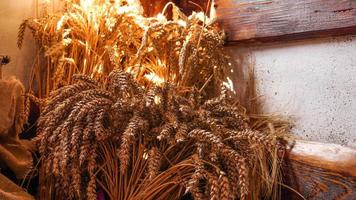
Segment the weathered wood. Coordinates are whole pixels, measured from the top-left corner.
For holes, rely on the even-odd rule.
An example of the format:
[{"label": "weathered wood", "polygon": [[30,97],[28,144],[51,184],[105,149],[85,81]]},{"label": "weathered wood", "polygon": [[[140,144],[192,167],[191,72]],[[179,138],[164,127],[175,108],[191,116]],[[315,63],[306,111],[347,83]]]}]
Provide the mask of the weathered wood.
[{"label": "weathered wood", "polygon": [[[284,162],[283,171],[286,183],[300,193],[305,199],[322,200],[336,200],[340,199],[347,200],[352,200],[356,199],[356,149],[348,148],[333,144],[326,144],[314,142],[310,142],[298,140],[290,151],[286,155]],[[303,199],[292,191],[283,194],[288,197],[288,199]]]},{"label": "weathered wood", "polygon": [[[253,40],[260,41],[271,41],[286,40],[347,34],[356,33],[356,0],[216,0],[216,6],[218,19],[227,33],[228,41],[249,41]],[[179,4],[183,10],[191,11],[193,8],[192,4],[186,3]],[[208,0],[191,0],[200,5],[204,6]]]}]

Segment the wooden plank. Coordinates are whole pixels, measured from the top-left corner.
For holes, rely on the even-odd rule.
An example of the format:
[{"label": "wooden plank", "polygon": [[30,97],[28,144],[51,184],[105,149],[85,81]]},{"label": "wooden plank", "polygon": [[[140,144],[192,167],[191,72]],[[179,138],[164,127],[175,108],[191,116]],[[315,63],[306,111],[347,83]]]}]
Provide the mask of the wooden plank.
[{"label": "wooden plank", "polygon": [[[216,0],[216,6],[218,19],[227,34],[229,41],[247,41],[252,40],[263,41],[288,40],[305,38],[347,34],[356,33],[356,0]],[[194,0],[192,1],[202,5],[209,0]],[[187,8],[182,4],[182,10],[192,10],[191,6]]]},{"label": "wooden plank", "polygon": [[[318,200],[332,200],[337,199],[352,200],[356,199],[356,150],[351,148],[344,147],[334,144],[327,144],[298,140],[286,155],[283,165],[283,171],[286,183],[300,193],[305,199]],[[283,197],[288,197],[288,199],[304,199],[294,193],[295,192],[286,192]]]}]

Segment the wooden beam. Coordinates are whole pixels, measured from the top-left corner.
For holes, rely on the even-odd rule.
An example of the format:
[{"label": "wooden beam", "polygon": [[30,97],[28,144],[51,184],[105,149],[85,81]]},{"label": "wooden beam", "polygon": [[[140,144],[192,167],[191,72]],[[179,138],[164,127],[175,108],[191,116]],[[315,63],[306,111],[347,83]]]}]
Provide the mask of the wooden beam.
[{"label": "wooden beam", "polygon": [[[356,33],[356,0],[215,0],[215,5],[217,12],[218,20],[227,34],[229,42],[264,41],[274,41],[299,39],[320,37],[341,35],[352,34]],[[212,0],[141,0],[144,8],[146,16],[153,16],[161,12],[165,4],[171,1],[175,3],[182,8],[182,11],[189,15],[193,11],[208,11],[205,9],[210,7],[209,4]]]},{"label": "wooden beam", "polygon": [[[356,33],[356,0],[216,0],[216,6],[218,19],[224,29],[227,33],[228,41],[250,41],[252,40],[263,41],[288,40],[306,38],[348,34],[352,33]],[[202,4],[208,0],[195,0],[198,4]]]},{"label": "wooden beam", "polygon": [[[352,200],[356,199],[356,149],[349,148],[334,144],[326,144],[307,141],[297,140],[295,144],[286,155],[283,165],[283,171],[286,184],[298,191],[305,199],[311,200],[335,200],[337,199]],[[284,193],[284,198],[293,199],[303,199],[293,191],[284,189],[284,191],[290,191]]]}]

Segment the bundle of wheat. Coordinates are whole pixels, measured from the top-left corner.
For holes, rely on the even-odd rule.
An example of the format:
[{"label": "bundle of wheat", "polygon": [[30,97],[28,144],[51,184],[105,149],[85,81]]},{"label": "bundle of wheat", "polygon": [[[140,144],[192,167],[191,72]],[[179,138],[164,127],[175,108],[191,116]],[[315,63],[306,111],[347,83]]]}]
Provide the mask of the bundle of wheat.
[{"label": "bundle of wheat", "polygon": [[[257,171],[265,173],[257,177],[260,186],[272,184],[267,181],[272,180],[277,176],[268,170],[268,157],[277,158],[273,155],[280,145],[282,137],[274,132],[261,132],[250,128],[246,117],[229,90],[225,90],[217,97],[208,99],[198,91],[193,89],[182,91],[171,85],[165,84],[161,87],[157,86],[147,90],[143,89],[133,78],[129,73],[118,70],[113,70],[103,85],[83,75],[74,75],[73,80],[78,81],[71,85],[63,87],[53,93],[41,115],[39,122],[39,147],[46,176],[43,181],[49,178],[59,185],[54,189],[60,191],[64,199],[86,198],[91,199],[96,199],[96,184],[98,179],[113,199],[135,199],[147,195],[145,199],[156,199],[159,194],[166,189],[168,182],[157,188],[154,194],[142,194],[140,188],[150,185],[168,173],[177,175],[177,167],[181,167],[190,172],[191,176],[184,175],[167,178],[176,180],[174,187],[180,186],[191,192],[195,199],[233,199],[238,198],[245,199],[251,190],[249,184],[249,175]],[[138,176],[136,182],[129,182],[132,192],[124,190],[120,193],[115,192],[122,186],[108,180],[119,179],[133,173]],[[118,160],[108,155],[98,156],[99,152],[112,151],[106,149],[116,147]],[[136,154],[133,148],[139,148],[141,153]],[[128,166],[137,166],[137,162],[142,162],[137,169]],[[108,165],[115,165],[109,171]],[[117,187],[109,187],[110,184],[116,184]],[[105,173],[115,173],[113,177]],[[110,164],[106,163],[107,159],[111,160]],[[189,162],[188,166],[180,165]],[[97,177],[97,173],[104,174]],[[175,170],[170,171],[173,166]]]},{"label": "bundle of wheat", "polygon": [[[188,17],[172,4],[173,16],[171,21],[164,16],[166,8],[158,17],[147,18],[142,16],[139,3],[133,0],[99,1],[75,1],[65,0],[64,11],[24,21],[20,28],[18,44],[21,48],[24,31],[28,26],[39,45],[39,52],[33,69],[32,78],[37,80],[38,96],[48,98],[40,101],[43,106],[38,124],[38,135],[36,139],[41,156],[40,169],[40,199],[96,199],[97,188],[103,189],[109,199],[179,199],[187,192],[197,199],[258,199],[262,196],[277,198],[279,175],[279,160],[276,152],[282,149],[282,142],[288,128],[286,124],[259,116],[248,117],[245,110],[236,100],[234,93],[224,87],[232,66],[223,50],[224,35],[213,20],[201,13],[194,13]],[[45,60],[41,59],[41,53],[45,54]]]},{"label": "bundle of wheat", "polygon": [[[103,80],[114,68],[123,70],[132,73],[141,84],[150,84],[152,79],[159,83],[166,82],[176,83],[183,87],[195,86],[200,88],[204,85],[213,93],[215,87],[211,87],[221,81],[229,70],[227,57],[222,50],[224,35],[217,27],[214,20],[208,18],[202,13],[194,13],[188,18],[173,5],[173,20],[167,20],[163,13],[156,17],[148,18],[142,16],[140,5],[137,1],[120,0],[116,1],[106,1],[102,3],[95,3],[95,1],[81,1],[77,3],[67,0],[63,12],[48,14],[39,18],[31,18],[24,21],[20,26],[18,38],[18,47],[22,46],[25,30],[28,26],[39,45],[39,54],[32,69],[31,81],[30,85],[38,86],[40,96],[45,97],[53,90],[72,82],[71,78],[74,73],[87,74],[97,80]],[[38,59],[44,54],[45,60]]]}]

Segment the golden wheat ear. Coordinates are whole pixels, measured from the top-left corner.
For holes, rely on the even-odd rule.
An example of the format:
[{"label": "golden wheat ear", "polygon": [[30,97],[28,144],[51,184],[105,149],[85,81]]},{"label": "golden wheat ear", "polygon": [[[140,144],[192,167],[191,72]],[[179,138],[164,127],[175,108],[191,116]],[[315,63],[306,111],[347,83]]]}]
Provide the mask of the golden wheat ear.
[{"label": "golden wheat ear", "polygon": [[22,20],[24,21],[20,24],[18,32],[17,43],[18,48],[21,49],[23,44],[25,33],[26,28],[28,20]]}]

